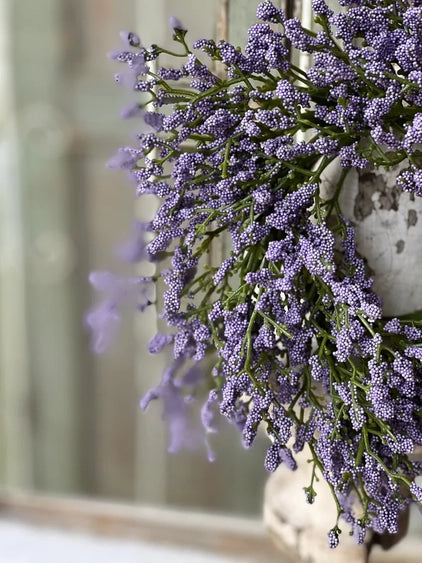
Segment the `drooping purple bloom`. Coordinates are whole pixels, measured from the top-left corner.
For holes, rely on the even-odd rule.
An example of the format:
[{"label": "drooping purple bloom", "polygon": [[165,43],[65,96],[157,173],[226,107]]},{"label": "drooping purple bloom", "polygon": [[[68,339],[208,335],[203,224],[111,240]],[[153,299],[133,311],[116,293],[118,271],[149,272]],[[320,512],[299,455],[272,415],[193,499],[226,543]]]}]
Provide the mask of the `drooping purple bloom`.
[{"label": "drooping purple bloom", "polygon": [[186,31],[186,29],[178,18],[172,15],[169,19],[169,25],[170,29],[175,30]]}]

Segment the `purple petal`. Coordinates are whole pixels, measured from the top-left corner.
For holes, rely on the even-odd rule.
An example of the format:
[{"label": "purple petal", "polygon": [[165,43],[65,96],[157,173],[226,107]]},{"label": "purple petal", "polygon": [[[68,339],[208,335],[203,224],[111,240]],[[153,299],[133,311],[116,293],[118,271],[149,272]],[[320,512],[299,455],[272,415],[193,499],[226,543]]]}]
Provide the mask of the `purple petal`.
[{"label": "purple petal", "polygon": [[157,333],[151,340],[148,345],[148,350],[151,354],[155,354],[160,352],[163,348],[171,343],[174,339],[174,335],[168,334]]},{"label": "purple petal", "polygon": [[202,423],[206,431],[210,433],[216,433],[217,429],[214,423],[215,421],[215,409],[217,405],[218,396],[215,390],[210,390],[209,396],[207,400],[202,407],[201,412],[201,417]]},{"label": "purple petal", "polygon": [[114,306],[106,302],[88,312],[85,318],[85,323],[92,333],[92,346],[94,351],[99,354],[104,352],[114,339],[120,318]]},{"label": "purple petal", "polygon": [[140,408],[144,411],[147,409],[151,401],[159,398],[160,394],[159,392],[159,388],[155,388],[148,390],[142,398],[140,402]]},{"label": "purple petal", "polygon": [[89,277],[89,281],[93,287],[97,290],[105,292],[111,292],[115,288],[117,283],[116,278],[113,274],[107,271],[95,271],[90,273]]},{"label": "purple petal", "polygon": [[170,16],[169,21],[169,23],[170,29],[175,30],[187,31],[186,30],[186,29],[178,18],[174,16]]},{"label": "purple petal", "polygon": [[138,154],[132,149],[122,148],[117,151],[107,163],[107,168],[129,170],[135,167],[138,159]]}]

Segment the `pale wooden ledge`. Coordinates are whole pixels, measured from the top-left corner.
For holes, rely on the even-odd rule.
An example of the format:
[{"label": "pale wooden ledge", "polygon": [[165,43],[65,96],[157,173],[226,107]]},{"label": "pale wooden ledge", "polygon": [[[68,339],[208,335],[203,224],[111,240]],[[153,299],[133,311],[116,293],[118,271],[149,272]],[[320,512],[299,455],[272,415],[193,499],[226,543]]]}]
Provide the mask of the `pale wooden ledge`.
[{"label": "pale wooden ledge", "polygon": [[[274,549],[270,537],[259,520],[201,513],[197,512],[93,500],[83,498],[51,496],[24,492],[2,491],[0,495],[0,520],[16,521],[64,530],[81,532],[115,538],[124,538],[164,546],[174,546],[207,552],[229,558],[236,562],[297,563],[297,558],[291,559],[285,552]],[[421,563],[422,537],[418,534],[410,534],[390,551],[383,551],[379,546],[375,546],[369,559],[370,563]]]},{"label": "pale wooden ledge", "polygon": [[223,515],[212,515],[204,513],[134,505],[69,497],[59,497],[20,492],[2,491],[0,495],[0,518],[68,530],[78,531],[118,538],[128,538],[155,544],[181,546],[193,549],[198,549],[234,558],[237,562],[264,562],[291,563],[272,546],[271,541],[262,524],[259,520],[231,517]]}]

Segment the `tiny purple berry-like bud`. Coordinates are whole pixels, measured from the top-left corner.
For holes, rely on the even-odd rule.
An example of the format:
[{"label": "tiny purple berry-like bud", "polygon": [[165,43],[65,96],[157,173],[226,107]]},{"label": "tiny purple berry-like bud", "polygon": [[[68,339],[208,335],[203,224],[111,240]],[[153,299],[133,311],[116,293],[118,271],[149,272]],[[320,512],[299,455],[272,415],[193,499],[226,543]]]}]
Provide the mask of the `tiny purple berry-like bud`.
[{"label": "tiny purple berry-like bud", "polygon": [[339,544],[339,539],[338,530],[334,528],[328,532],[328,543],[330,548],[332,549],[336,548]]},{"label": "tiny purple berry-like bud", "polygon": [[415,482],[412,482],[410,486],[410,491],[418,503],[422,503],[422,488],[415,484]]},{"label": "tiny purple berry-like bud", "polygon": [[178,18],[174,16],[170,16],[169,21],[169,23],[170,29],[175,30],[186,31],[186,29]]}]

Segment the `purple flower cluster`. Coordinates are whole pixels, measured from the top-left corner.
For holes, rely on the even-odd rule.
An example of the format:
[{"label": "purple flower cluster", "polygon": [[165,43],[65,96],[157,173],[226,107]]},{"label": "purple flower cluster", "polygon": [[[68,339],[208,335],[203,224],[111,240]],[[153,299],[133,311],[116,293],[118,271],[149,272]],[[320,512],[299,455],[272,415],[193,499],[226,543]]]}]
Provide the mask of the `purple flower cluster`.
[{"label": "purple flower cluster", "polygon": [[[99,350],[108,342],[107,323],[113,328],[122,302],[136,289],[138,309],[152,303],[145,289],[152,281],[164,281],[162,316],[170,330],[156,336],[148,347],[153,354],[171,345],[175,359],[156,388],[142,402],[144,409],[152,398],[162,398],[171,434],[171,450],[197,442],[197,434],[189,424],[188,405],[205,389],[210,390],[201,412],[206,431],[215,431],[215,407],[240,430],[244,446],[250,448],[262,424],[271,438],[264,466],[272,472],[282,463],[295,470],[295,453],[309,447],[315,468],[330,485],[339,513],[352,527],[357,540],[362,542],[367,528],[395,533],[400,513],[412,498],[421,504],[422,493],[413,481],[422,468],[408,457],[422,442],[422,332],[415,322],[382,319],[382,306],[356,247],[354,228],[340,210],[338,195],[348,170],[409,163],[397,181],[403,189],[422,196],[421,156],[422,130],[422,8],[406,2],[339,1],[349,10],[334,13],[323,0],[312,0],[318,32],[310,31],[267,0],[258,6],[257,15],[264,22],[252,25],[243,53],[225,41],[198,40],[192,52],[185,40],[186,32],[180,22],[172,26],[181,66],[152,72],[147,63],[160,57],[160,47],[144,48],[135,34],[124,34],[125,50],[111,55],[128,68],[124,82],[148,99],[125,114],[140,117],[152,129],[139,135],[138,146],[121,148],[109,165],[128,171],[137,188],[137,195],[154,194],[161,206],[149,222],[139,228],[138,248],[131,247],[130,259],[146,259],[156,265],[157,273],[124,286],[120,281],[96,283],[106,290],[106,302],[87,316]],[[321,198],[321,174],[335,158],[344,170],[338,188],[330,199]],[[306,72],[290,63],[293,49],[313,54],[313,66]],[[227,79],[220,78],[199,58],[204,55],[227,66]],[[224,236],[223,257],[217,264],[212,258],[214,245]],[[329,533],[329,546],[337,547],[340,530],[337,523]],[[311,485],[305,489],[309,503],[315,496]],[[297,138],[300,130],[310,132],[306,142]]]}]

